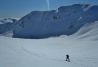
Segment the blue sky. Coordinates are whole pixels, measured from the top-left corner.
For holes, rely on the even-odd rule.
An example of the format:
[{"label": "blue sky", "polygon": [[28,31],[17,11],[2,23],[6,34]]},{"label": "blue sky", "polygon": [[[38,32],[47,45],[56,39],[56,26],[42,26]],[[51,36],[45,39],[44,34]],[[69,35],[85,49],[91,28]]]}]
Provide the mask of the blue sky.
[{"label": "blue sky", "polygon": [[[40,10],[40,11],[44,10],[48,10],[47,4],[47,0],[0,0],[0,18],[4,18],[11,17],[19,18],[27,14],[32,11]],[[94,4],[98,5],[98,0],[50,0],[50,9],[56,9],[60,6],[62,6],[74,4],[80,4],[78,3],[87,4]]]}]

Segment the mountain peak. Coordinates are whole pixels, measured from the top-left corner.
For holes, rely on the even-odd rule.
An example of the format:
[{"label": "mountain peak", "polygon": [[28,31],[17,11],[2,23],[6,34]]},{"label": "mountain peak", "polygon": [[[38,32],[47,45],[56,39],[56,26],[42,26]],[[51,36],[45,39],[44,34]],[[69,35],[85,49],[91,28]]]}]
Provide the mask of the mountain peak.
[{"label": "mountain peak", "polygon": [[92,23],[98,20],[98,7],[97,5],[81,4],[73,4],[75,5],[63,6],[59,7],[58,10],[59,11],[54,10],[50,11],[33,11],[27,15],[25,16],[17,22],[15,29],[14,28],[14,33],[13,37],[28,38],[45,38],[53,36],[67,35],[71,35],[78,31],[79,29],[87,23]]}]

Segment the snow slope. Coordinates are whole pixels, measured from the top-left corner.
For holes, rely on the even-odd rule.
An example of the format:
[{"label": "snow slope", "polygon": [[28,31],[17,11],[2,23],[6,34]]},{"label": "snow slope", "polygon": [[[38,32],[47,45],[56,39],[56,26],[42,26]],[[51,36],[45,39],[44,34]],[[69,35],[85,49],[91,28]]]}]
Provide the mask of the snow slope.
[{"label": "snow slope", "polygon": [[96,22],[89,24],[85,24],[79,31],[72,35],[74,37],[78,38],[79,39],[83,39],[94,40],[98,40],[98,21],[94,21]]},{"label": "snow slope", "polygon": [[[71,38],[66,36],[53,38],[41,39],[24,39],[12,38],[0,36],[0,67],[98,67],[98,53],[97,55],[98,47],[98,41],[93,41],[77,39]],[[68,54],[70,55],[71,62],[66,62],[65,59],[65,55]]]}]

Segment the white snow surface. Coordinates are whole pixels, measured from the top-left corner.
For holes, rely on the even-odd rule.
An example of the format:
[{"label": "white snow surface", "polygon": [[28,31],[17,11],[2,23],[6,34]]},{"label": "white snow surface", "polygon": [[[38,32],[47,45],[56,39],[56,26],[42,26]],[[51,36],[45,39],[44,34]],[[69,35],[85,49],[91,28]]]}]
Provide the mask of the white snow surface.
[{"label": "white snow surface", "polygon": [[[86,40],[85,41],[80,39],[71,38],[66,36],[64,38],[64,36],[52,38],[42,39],[24,39],[12,38],[1,36],[0,37],[0,67],[98,67],[98,56],[97,52],[98,50],[98,41],[94,41]],[[66,55],[67,54],[71,55],[70,56],[70,58],[71,62],[67,62],[65,61]]]}]

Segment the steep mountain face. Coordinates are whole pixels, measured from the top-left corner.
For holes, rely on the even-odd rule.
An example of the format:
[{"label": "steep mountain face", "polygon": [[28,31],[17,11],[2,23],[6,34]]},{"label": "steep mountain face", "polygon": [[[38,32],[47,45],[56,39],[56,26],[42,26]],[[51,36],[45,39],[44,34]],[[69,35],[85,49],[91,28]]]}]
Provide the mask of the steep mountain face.
[{"label": "steep mountain face", "polygon": [[87,5],[81,4],[76,4],[68,6],[63,6],[59,8],[57,9],[59,10],[45,11],[34,11],[27,15],[22,18],[17,22],[16,27],[14,30],[14,33],[13,37],[28,38],[46,38],[52,36],[67,35],[71,35],[78,31],[81,27],[87,23],[91,23],[97,21],[98,19],[98,6],[94,5],[90,5],[86,4]]},{"label": "steep mountain face", "polygon": [[0,19],[0,34],[2,34],[12,30],[13,29],[15,25],[13,24],[18,20],[11,18],[8,18],[4,19]]}]

